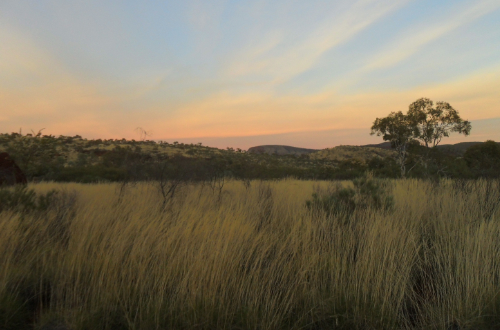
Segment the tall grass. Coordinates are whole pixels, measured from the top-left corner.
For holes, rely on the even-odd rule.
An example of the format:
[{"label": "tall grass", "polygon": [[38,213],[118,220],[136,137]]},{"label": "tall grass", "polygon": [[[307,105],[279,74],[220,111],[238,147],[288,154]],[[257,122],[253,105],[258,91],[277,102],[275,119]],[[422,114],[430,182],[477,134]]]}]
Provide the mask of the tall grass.
[{"label": "tall grass", "polygon": [[91,185],[40,183],[30,186],[40,194],[55,189],[59,192],[48,210],[33,212],[3,211],[0,215],[0,329],[51,329],[64,325],[65,329],[422,329],[500,329],[500,183],[492,181],[444,181],[439,184],[413,180],[390,182],[394,203],[392,210],[356,209],[349,217],[304,207],[313,192],[327,187],[329,183],[287,180],[276,182],[226,183],[221,195],[202,185],[183,186],[166,205],[155,185],[146,183],[124,186],[117,184],[97,184]]}]

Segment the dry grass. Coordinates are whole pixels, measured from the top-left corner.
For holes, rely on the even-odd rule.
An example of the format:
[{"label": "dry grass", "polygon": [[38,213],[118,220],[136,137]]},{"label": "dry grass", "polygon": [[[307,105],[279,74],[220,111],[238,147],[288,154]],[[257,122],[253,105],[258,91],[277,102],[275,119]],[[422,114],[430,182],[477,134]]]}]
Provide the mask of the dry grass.
[{"label": "dry grass", "polygon": [[241,182],[228,182],[221,197],[202,185],[184,186],[164,209],[155,184],[141,183],[121,189],[120,184],[98,184],[92,185],[41,183],[31,186],[40,193],[55,189],[61,191],[54,206],[42,214],[0,213],[0,329],[21,329],[25,319],[37,326],[65,324],[68,329],[386,329],[394,328],[445,329],[454,324],[463,329],[491,329],[500,327],[500,208],[500,186],[494,182],[443,182],[439,185],[418,181],[393,181],[395,205],[391,212],[357,210],[348,224],[319,212],[311,212],[303,205],[311,196],[314,184],[325,186],[329,183],[287,180],[273,183],[253,182],[246,188]]}]

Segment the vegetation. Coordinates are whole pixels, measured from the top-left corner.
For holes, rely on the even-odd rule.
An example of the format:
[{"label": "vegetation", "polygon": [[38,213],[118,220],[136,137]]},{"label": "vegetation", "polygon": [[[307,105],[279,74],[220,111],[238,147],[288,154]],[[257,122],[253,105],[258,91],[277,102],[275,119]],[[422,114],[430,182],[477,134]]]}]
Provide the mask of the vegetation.
[{"label": "vegetation", "polygon": [[[39,197],[56,190],[48,207],[27,212],[14,208],[4,209],[0,217],[0,329],[350,329],[492,329],[500,327],[500,240],[500,181],[443,180],[438,183],[418,180],[381,181],[365,178],[356,183],[342,182],[343,187],[355,191],[355,204],[349,218],[315,204],[305,207],[313,191],[337,191],[329,182],[287,180],[276,182],[251,181],[246,186],[240,181],[226,181],[221,195],[208,185],[199,183],[180,186],[164,207],[162,196],[154,183],[114,184],[39,183],[28,186]],[[385,196],[393,196],[392,206],[387,211],[371,198],[382,189]]]},{"label": "vegetation", "polygon": [[432,147],[436,147],[441,141],[443,137],[449,137],[450,132],[456,132],[460,134],[469,135],[471,130],[471,123],[461,118],[456,110],[448,102],[437,102],[434,108],[432,100],[425,98],[421,98],[411,104],[407,115],[410,120],[410,125],[414,131],[414,138],[421,141],[427,148]]},{"label": "vegetation", "polygon": [[413,140],[414,131],[410,119],[400,111],[398,112],[392,112],[388,117],[376,119],[371,129],[371,134],[377,134],[377,136],[383,135],[384,141],[390,141],[392,147],[397,151],[397,160],[399,165],[402,179],[406,176],[406,169],[408,154],[408,149],[410,144]]},{"label": "vegetation", "polygon": [[474,171],[482,176],[487,177],[500,177],[500,145],[490,140],[482,144],[475,145],[466,150],[464,157],[469,167]]},{"label": "vegetation", "polygon": [[370,171],[377,178],[395,178],[401,175],[401,164],[412,170],[406,176],[416,178],[461,178],[498,177],[498,170],[485,171],[485,167],[494,166],[494,159],[479,157],[477,161],[471,162],[464,158],[464,151],[444,148],[428,148],[415,144],[407,144],[404,148],[404,162],[399,158],[394,150],[370,147],[341,146],[303,155],[277,155],[249,153],[241,150],[211,148],[197,144],[190,144],[126,140],[89,140],[78,137],[44,135],[40,133],[23,135],[19,133],[0,134],[0,151],[8,152],[26,175],[29,181],[90,182],[125,182],[180,178],[185,181],[196,182],[209,181],[221,176],[242,180],[295,178],[306,180],[345,180],[358,178]]},{"label": "vegetation", "polygon": [[326,190],[321,189],[320,185],[315,187],[315,191],[312,195],[312,200],[306,201],[306,206],[311,210],[320,210],[326,212],[326,215],[343,216],[349,219],[353,216],[356,209],[366,209],[370,208],[378,210],[389,210],[393,205],[393,196],[387,194],[388,187],[386,182],[380,180],[374,179],[371,173],[363,177],[353,180],[353,187],[346,187],[338,182],[329,186]]},{"label": "vegetation", "polygon": [[[0,134],[0,151],[8,152],[28,177],[29,186],[0,187],[0,329],[76,330],[95,329],[485,329],[500,328],[500,145],[493,141],[455,148],[437,148],[442,138],[453,132],[468,135],[471,128],[448,103],[420,99],[413,103],[406,115],[400,112],[376,119],[371,131],[392,143],[393,150],[370,147],[343,146],[318,151],[292,148],[294,155],[259,153],[205,147],[201,145],[149,141],[147,132],[138,128],[141,140],[90,140],[74,137],[16,133]],[[402,175],[407,180],[392,180]]]},{"label": "vegetation", "polygon": [[406,168],[409,155],[409,148],[412,146],[419,146],[421,141],[427,151],[421,159],[425,168],[429,160],[429,148],[435,148],[440,143],[443,137],[448,137],[451,132],[456,132],[460,134],[469,135],[471,130],[471,123],[461,118],[458,113],[448,102],[437,102],[435,109],[430,99],[421,98],[411,104],[406,115],[401,112],[392,112],[388,117],[376,119],[371,129],[371,135],[376,134],[383,137],[384,141],[390,141],[392,146],[397,151],[397,158],[401,173],[402,178],[406,177],[407,172]]}]

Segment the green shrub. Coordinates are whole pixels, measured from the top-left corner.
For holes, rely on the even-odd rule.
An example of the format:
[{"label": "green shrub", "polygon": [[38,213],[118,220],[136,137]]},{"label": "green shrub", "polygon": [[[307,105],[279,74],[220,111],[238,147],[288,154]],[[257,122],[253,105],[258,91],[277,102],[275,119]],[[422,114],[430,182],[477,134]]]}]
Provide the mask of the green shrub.
[{"label": "green shrub", "polygon": [[367,208],[372,208],[386,211],[392,208],[394,203],[394,197],[389,194],[389,187],[387,183],[381,180],[374,178],[370,173],[353,181],[357,197],[356,206],[366,209]]},{"label": "green shrub", "polygon": [[469,168],[472,170],[476,177],[496,177],[500,176],[500,145],[492,140],[488,140],[488,141],[469,147],[464,154],[464,158]]},{"label": "green shrub", "polygon": [[6,188],[0,189],[0,212],[10,210],[17,212],[26,213],[36,211],[45,211],[53,202],[57,194],[55,190],[50,191],[45,194],[37,194],[33,189],[28,189],[24,186],[19,185],[14,188]]},{"label": "green shrub", "polygon": [[371,208],[386,211],[391,209],[394,203],[394,198],[389,193],[389,188],[387,184],[381,180],[375,179],[370,173],[357,179],[353,180],[353,187],[344,187],[339,182],[327,188],[326,191],[318,188],[312,195],[312,200],[306,201],[306,207],[311,210],[321,210],[328,215],[342,215],[349,216],[357,209],[366,209]]}]

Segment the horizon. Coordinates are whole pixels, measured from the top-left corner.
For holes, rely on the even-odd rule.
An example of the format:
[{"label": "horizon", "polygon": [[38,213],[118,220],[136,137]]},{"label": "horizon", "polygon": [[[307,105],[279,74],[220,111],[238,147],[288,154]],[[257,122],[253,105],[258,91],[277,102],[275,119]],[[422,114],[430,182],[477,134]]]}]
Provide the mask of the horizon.
[{"label": "horizon", "polygon": [[[175,139],[167,140],[151,138],[148,132],[142,133],[136,129],[136,137],[124,138],[128,141],[144,142],[151,141],[158,143],[162,142],[171,144],[175,143],[192,144],[202,143],[204,147],[223,149],[231,148],[235,149],[239,148],[246,151],[250,148],[262,146],[279,146],[300,148],[320,150],[332,148],[339,146],[360,146],[375,145],[389,142],[391,141],[384,141],[382,137],[372,136],[373,141],[364,143],[348,143],[353,140],[353,135],[345,132],[342,135],[342,130],[336,130],[320,132],[319,133],[333,134],[342,137],[336,141],[342,141],[328,146],[326,141],[324,147],[316,148],[307,146],[304,142],[304,139],[300,139],[296,144],[284,144],[279,141],[290,141],[288,133],[283,134],[239,137],[217,137],[205,138],[201,137],[184,139]],[[444,138],[438,145],[453,145],[459,143],[479,143],[491,140],[500,144],[500,141],[491,139],[484,132],[480,134],[470,135],[466,137],[454,135]],[[38,131],[32,130],[25,132],[21,129],[17,132],[5,133],[0,132],[0,134],[20,134],[24,136],[28,134],[34,136],[39,133],[43,136],[51,136],[58,137],[58,136],[45,131],[45,128]],[[493,122],[491,120],[479,121],[482,128],[490,128],[495,129],[500,126],[500,118],[496,118]],[[89,137],[78,134],[70,134],[61,136],[73,137],[77,136],[85,140],[95,140],[99,139],[104,140],[122,140],[123,138],[117,138]],[[230,141],[239,139],[244,147],[235,147],[230,145],[226,145],[225,141]],[[207,139],[215,143],[207,144],[200,141]],[[316,138],[318,131],[312,132],[303,132],[303,134],[313,133]],[[254,138],[256,143],[250,143]],[[276,143],[266,142],[268,141],[277,141]],[[477,137],[471,139],[470,136]]]},{"label": "horizon", "polygon": [[0,131],[9,132],[37,130],[44,127],[47,134],[72,136],[79,135],[88,139],[137,139],[136,127],[141,127],[151,134],[148,139],[194,143],[221,148],[231,147],[245,149],[258,145],[286,145],[303,148],[322,149],[342,145],[360,145],[381,143],[383,138],[369,135],[371,123],[378,117],[384,117],[393,111],[406,111],[411,103],[422,97],[449,102],[463,118],[472,122],[472,133],[467,138],[454,133],[440,143],[500,141],[500,92],[500,22],[497,18],[500,10],[500,0],[463,1],[376,1],[372,0],[294,3],[283,1],[214,1],[209,4],[203,1],[135,3],[131,1],[117,3],[105,1],[46,1],[34,2],[19,0],[0,3],[0,42],[8,47],[0,53]]}]

